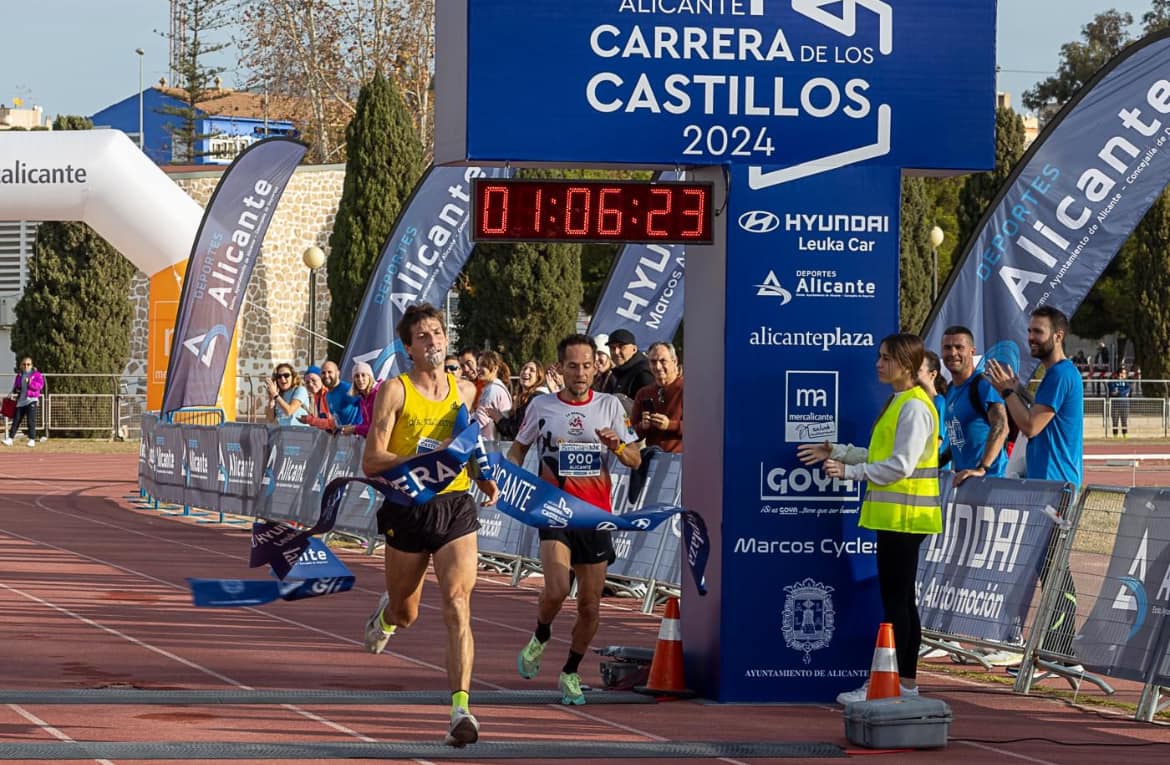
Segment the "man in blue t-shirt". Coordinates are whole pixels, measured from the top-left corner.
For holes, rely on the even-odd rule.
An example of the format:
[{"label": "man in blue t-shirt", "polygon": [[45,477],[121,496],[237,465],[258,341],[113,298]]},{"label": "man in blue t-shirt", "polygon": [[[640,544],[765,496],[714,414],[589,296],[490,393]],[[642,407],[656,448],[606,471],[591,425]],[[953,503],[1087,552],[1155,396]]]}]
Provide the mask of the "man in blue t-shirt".
[{"label": "man in blue t-shirt", "polygon": [[[1067,481],[1079,488],[1082,481],[1083,444],[1083,389],[1080,374],[1073,362],[1064,355],[1063,342],[1069,327],[1068,319],[1062,312],[1049,306],[1042,306],[1032,312],[1028,328],[1028,338],[1031,355],[1039,360],[1046,370],[1036,394],[1034,404],[1029,408],[1017,393],[1020,382],[1014,369],[989,359],[984,373],[1004,397],[1009,414],[1028,439],[1026,478]],[[1058,587],[1061,594],[1053,620],[1042,644],[1043,649],[1071,656],[1076,612],[1076,588],[1073,580],[1066,565],[1059,573]],[[1050,574],[1047,562],[1040,576],[1045,587]],[[1068,663],[1069,672],[1083,672],[1083,666]],[[1059,537],[1054,532],[1053,545]]]},{"label": "man in blue t-shirt", "polygon": [[1009,413],[1024,435],[1029,438],[1026,454],[1028,478],[1070,482],[1079,488],[1082,481],[1083,443],[1083,388],[1080,375],[1072,361],[1064,355],[1063,342],[1068,330],[1068,319],[1062,312],[1049,306],[1043,306],[1032,312],[1028,330],[1028,338],[1031,355],[1039,360],[1046,370],[1030,409],[1016,394],[1020,382],[1014,370],[993,360],[988,360],[986,375],[1003,396]]},{"label": "man in blue t-shirt", "polygon": [[[1003,476],[1007,461],[1004,442],[1008,432],[1008,417],[1003,398],[988,379],[975,372],[975,349],[973,332],[966,327],[957,325],[945,328],[942,340],[941,357],[944,365],[951,374],[951,386],[947,389],[944,421],[947,433],[956,486],[971,476]],[[981,405],[978,409],[973,406],[975,396]]]}]

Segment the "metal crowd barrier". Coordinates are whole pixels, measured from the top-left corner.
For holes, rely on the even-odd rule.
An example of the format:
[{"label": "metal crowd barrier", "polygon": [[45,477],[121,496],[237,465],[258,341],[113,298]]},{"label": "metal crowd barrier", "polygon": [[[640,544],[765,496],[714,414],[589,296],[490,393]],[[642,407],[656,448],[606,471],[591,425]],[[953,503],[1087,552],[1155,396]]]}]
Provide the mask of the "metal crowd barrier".
[{"label": "metal crowd barrier", "polygon": [[[166,422],[151,414],[141,418],[142,439],[138,462],[141,493],[154,508],[168,512],[159,502],[182,508],[182,515],[218,514],[218,522],[224,522],[226,514],[312,525],[318,516],[322,490],[335,476],[360,475],[363,440],[356,436],[334,436],[313,427],[273,427],[242,423],[212,424],[223,420],[220,410],[177,411]],[[645,612],[679,590],[681,579],[681,532],[677,521],[647,532],[618,532],[613,536],[617,559],[609,569],[609,587],[618,594],[640,598]],[[513,584],[540,570],[538,532],[493,508],[482,508],[478,538],[482,566],[510,576]],[[623,465],[614,475],[613,504],[616,513],[632,512],[651,502],[677,503],[681,493],[681,456],[658,453],[652,459],[644,488],[632,501],[627,497],[630,473]],[[371,488],[356,483],[346,489],[334,532],[360,541],[371,555],[381,543],[375,518],[381,499]],[[488,442],[488,450],[506,452],[512,444]],[[536,473],[536,450],[531,450],[525,466]]]}]

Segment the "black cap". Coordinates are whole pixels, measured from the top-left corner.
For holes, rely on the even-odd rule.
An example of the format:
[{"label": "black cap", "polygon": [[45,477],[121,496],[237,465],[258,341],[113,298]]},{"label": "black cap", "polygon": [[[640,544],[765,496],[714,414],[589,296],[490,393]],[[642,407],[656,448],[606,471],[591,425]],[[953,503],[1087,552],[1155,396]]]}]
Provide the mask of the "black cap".
[{"label": "black cap", "polygon": [[635,335],[627,329],[618,329],[609,335],[608,343],[611,347],[615,345],[636,345]]}]

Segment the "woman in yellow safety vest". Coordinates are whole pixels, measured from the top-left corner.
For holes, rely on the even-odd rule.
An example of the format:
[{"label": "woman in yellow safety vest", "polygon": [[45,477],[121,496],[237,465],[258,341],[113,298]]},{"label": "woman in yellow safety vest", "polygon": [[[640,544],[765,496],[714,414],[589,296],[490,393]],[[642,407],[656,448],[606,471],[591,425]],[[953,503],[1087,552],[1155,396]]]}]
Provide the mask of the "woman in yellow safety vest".
[{"label": "woman in yellow safety vest", "polygon": [[[797,456],[805,465],[823,464],[822,470],[827,477],[866,481],[868,486],[861,510],[859,525],[876,531],[879,586],[886,621],[893,625],[902,695],[917,696],[916,667],[921,630],[915,594],[919,549],[926,535],[942,531],[938,481],[939,424],[932,398],[934,390],[927,390],[916,380],[925,355],[922,341],[916,334],[892,334],[881,341],[876,367],[879,381],[890,385],[893,391],[874,425],[868,448],[828,443],[800,445]],[[841,694],[836,699],[842,704],[866,699],[867,685]]]}]

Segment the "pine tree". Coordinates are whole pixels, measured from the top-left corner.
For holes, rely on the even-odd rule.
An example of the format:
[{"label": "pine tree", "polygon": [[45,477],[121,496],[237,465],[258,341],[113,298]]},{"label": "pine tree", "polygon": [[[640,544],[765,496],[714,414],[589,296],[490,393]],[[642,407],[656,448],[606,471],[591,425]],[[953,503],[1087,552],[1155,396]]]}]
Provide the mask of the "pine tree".
[{"label": "pine tree", "polygon": [[169,125],[172,144],[172,157],[175,161],[189,164],[211,152],[198,151],[198,144],[214,135],[197,131],[203,113],[199,106],[217,95],[219,75],[225,71],[224,67],[207,65],[206,58],[228,47],[228,42],[211,42],[210,38],[233,23],[231,0],[180,0],[177,8],[181,21],[177,37],[170,42],[179,52],[173,63],[177,80],[174,84],[179,92],[176,97],[183,103],[179,106],[162,106],[158,112],[175,118],[176,122]]},{"label": "pine tree", "polygon": [[919,332],[932,304],[932,252],[929,240],[929,232],[932,225],[928,219],[930,212],[930,198],[923,178],[907,177],[902,180],[899,274],[900,329],[904,332]]},{"label": "pine tree", "polygon": [[[12,331],[12,346],[17,355],[30,355],[40,370],[50,373],[120,375],[130,356],[130,330],[134,315],[129,293],[136,268],[85,224],[76,222],[48,222],[39,226],[32,277],[15,309],[17,319]],[[52,378],[50,393],[116,393],[116,384],[109,378],[59,378]]]},{"label": "pine tree", "polygon": [[977,227],[984,214],[1001,189],[1017,163],[1023,155],[1025,134],[1022,118],[1010,108],[1000,106],[996,113],[996,162],[994,171],[967,175],[959,193],[959,206],[957,211],[958,233],[958,247],[965,249],[973,235],[977,233]]},{"label": "pine tree", "polygon": [[[361,89],[356,114],[346,130],[347,146],[346,172],[342,196],[329,244],[331,252],[327,268],[327,282],[332,298],[327,335],[334,338],[348,338],[380,251],[402,208],[412,193],[424,170],[424,152],[412,119],[394,82],[379,72]],[[337,361],[341,350],[331,346],[329,356]]]}]

